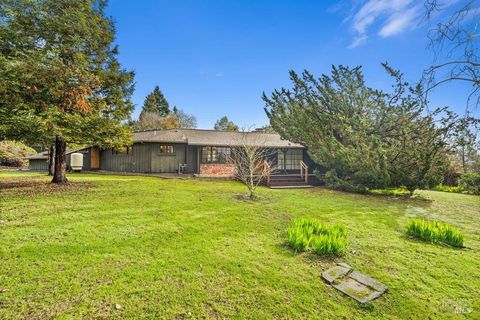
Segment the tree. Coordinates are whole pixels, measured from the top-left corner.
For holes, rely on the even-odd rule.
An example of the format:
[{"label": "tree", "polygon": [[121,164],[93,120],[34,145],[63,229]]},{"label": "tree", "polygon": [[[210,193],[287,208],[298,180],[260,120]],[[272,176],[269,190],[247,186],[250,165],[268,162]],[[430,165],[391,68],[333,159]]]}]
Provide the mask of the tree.
[{"label": "tree", "polygon": [[386,159],[382,155],[383,150],[377,135],[373,134],[372,130],[377,127],[380,119],[378,109],[383,100],[384,94],[366,86],[360,68],[332,67],[332,76],[323,75],[317,80],[309,71],[304,71],[300,76],[291,70],[290,75],[294,87],[290,90],[284,88],[274,91],[269,98],[264,93],[263,98],[266,104],[265,110],[270,121],[272,128],[284,138],[307,146],[311,157],[316,163],[331,170],[333,175],[338,175],[341,180],[356,186],[370,187],[385,186],[390,183]]},{"label": "tree", "polygon": [[223,116],[223,117],[216,121],[215,125],[214,126],[214,130],[233,131],[239,131],[239,127],[231,121],[229,120],[227,116]]},{"label": "tree", "polygon": [[317,79],[307,71],[300,76],[291,70],[290,75],[293,82],[293,89],[275,90],[270,97],[263,95],[266,106],[265,110],[275,131],[288,140],[306,145],[313,160],[329,170],[326,181],[334,187],[352,191],[365,191],[370,188],[405,186],[413,193],[416,188],[428,186],[442,177],[446,168],[447,140],[455,126],[457,117],[446,108],[438,108],[429,113],[426,107],[421,86],[411,87],[404,81],[401,73],[384,64],[385,69],[395,80],[394,92],[386,93],[366,86],[360,68],[332,67],[332,76],[324,75]]},{"label": "tree", "polygon": [[[434,54],[434,63],[424,71],[423,80],[427,93],[437,87],[453,81],[458,82],[464,82],[471,85],[471,90],[467,100],[467,110],[471,103],[478,107],[480,96],[480,63],[478,53],[479,43],[479,38],[478,25],[480,24],[478,8],[479,0],[473,0],[462,1],[458,3],[451,2],[446,6],[445,1],[431,0],[425,0],[426,13],[425,17],[427,21],[436,21],[435,25],[431,28],[428,34],[430,41],[429,46]],[[445,12],[451,12],[451,14],[444,15]],[[453,4],[453,9],[447,7]]]},{"label": "tree", "polygon": [[154,112],[146,112],[133,126],[135,130],[153,130],[155,129],[162,130],[180,128],[196,128],[196,118],[192,115],[187,114],[181,110],[177,110],[176,112],[162,117],[158,113]]},{"label": "tree", "polygon": [[453,152],[451,156],[451,162],[457,173],[459,172],[463,173],[476,172],[480,172],[480,141],[479,136],[480,120],[475,118],[467,113],[459,122],[449,142],[450,145]]},{"label": "tree", "polygon": [[178,109],[175,105],[174,109],[174,113],[178,118],[178,127],[181,128],[196,128],[197,126],[197,120],[195,116],[190,114],[188,114],[181,109]]},{"label": "tree", "polygon": [[60,0],[31,1],[27,0],[4,0],[0,10],[0,120],[0,135],[36,144],[47,145],[55,142],[55,171],[52,183],[66,183],[66,143],[91,144],[102,146],[122,146],[130,141],[131,132],[125,122],[129,119],[133,106],[129,99],[133,91],[133,73],[122,69],[116,58],[119,49],[112,45],[115,32],[112,19],[105,17],[106,0],[82,0],[76,1]]},{"label": "tree", "polygon": [[141,113],[139,118],[142,118],[143,114],[148,113],[156,113],[160,116],[163,117],[167,116],[170,112],[170,108],[168,102],[160,90],[158,84],[151,93],[146,96],[144,103]]},{"label": "tree", "polygon": [[235,178],[241,181],[248,188],[248,195],[250,199],[254,199],[256,196],[255,191],[259,184],[266,180],[266,179],[272,172],[272,168],[271,164],[268,160],[272,154],[271,149],[264,147],[266,145],[261,133],[253,133],[243,132],[237,140],[233,142],[230,148],[230,155],[226,157],[226,162],[233,166]]}]

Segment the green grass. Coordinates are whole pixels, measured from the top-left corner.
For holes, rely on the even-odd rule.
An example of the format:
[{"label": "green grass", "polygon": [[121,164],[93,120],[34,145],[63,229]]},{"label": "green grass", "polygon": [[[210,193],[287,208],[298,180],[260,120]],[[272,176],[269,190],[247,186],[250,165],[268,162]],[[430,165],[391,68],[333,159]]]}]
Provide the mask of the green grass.
[{"label": "green grass", "polygon": [[[319,188],[296,190],[273,190],[259,187],[260,201],[246,201],[237,195],[247,192],[241,184],[229,181],[162,179],[153,177],[76,174],[68,175],[73,185],[66,187],[49,186],[47,176],[30,173],[0,172],[0,184],[4,187],[0,195],[0,290],[0,309],[0,319],[145,319],[172,318],[329,319],[388,318],[393,319],[480,318],[478,259],[480,255],[480,196],[419,190],[421,198],[411,199],[352,194]],[[314,254],[297,254],[285,244],[285,231],[292,220],[307,217],[318,219],[327,225],[342,224],[348,231],[348,249],[342,258],[321,257]],[[390,289],[386,294],[366,307],[343,295],[322,281],[319,273],[339,262],[343,262],[387,285]],[[437,220],[454,226],[465,234],[466,250],[457,250],[410,240],[404,236],[406,222],[412,218]],[[115,309],[115,304],[121,304],[121,310]]]},{"label": "green grass", "polygon": [[331,226],[323,224],[317,219],[307,218],[301,218],[293,221],[286,230],[288,245],[296,251],[302,252],[304,251],[311,250],[320,255],[327,255],[340,256],[345,253],[347,246],[346,240],[347,234],[344,225],[333,225]]},{"label": "green grass", "polygon": [[444,244],[456,247],[463,247],[464,235],[455,228],[447,224],[441,223],[437,221],[428,221],[421,219],[412,219],[407,222],[407,234],[414,237],[427,242],[437,243]]}]

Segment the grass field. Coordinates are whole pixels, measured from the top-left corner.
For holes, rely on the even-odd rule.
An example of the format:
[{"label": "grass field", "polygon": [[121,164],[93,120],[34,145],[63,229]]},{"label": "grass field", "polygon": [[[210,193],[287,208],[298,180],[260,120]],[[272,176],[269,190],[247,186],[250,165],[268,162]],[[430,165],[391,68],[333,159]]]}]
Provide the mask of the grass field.
[{"label": "grass field", "polygon": [[[410,199],[342,193],[320,188],[299,190],[259,190],[261,199],[252,203],[237,196],[245,191],[241,184],[229,181],[162,179],[152,177],[82,174],[70,175],[71,185],[64,187],[49,186],[47,177],[41,174],[9,172],[0,172],[0,319],[99,318],[137,319],[178,318],[309,318],[329,319],[352,318],[480,318],[480,196],[428,191],[418,192],[423,199]],[[343,223],[348,231],[348,251],[344,257],[335,259],[318,257],[312,254],[296,254],[285,245],[285,230],[292,218],[313,217],[327,223]],[[373,303],[361,305],[328,286],[320,279],[320,272],[337,262],[344,262],[386,284],[390,291]],[[465,249],[456,249],[412,240],[405,236],[405,223],[411,217],[433,219],[451,224],[465,233]]]}]

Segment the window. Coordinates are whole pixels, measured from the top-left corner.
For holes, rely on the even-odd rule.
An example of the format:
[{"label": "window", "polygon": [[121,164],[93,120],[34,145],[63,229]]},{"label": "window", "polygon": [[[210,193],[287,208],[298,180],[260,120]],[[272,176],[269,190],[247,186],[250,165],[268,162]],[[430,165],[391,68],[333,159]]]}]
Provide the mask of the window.
[{"label": "window", "polygon": [[289,149],[284,152],[285,151],[280,149],[278,152],[277,165],[277,169],[284,170],[295,170],[300,169],[300,163],[303,159],[303,150],[299,149]]},{"label": "window", "polygon": [[174,146],[172,145],[160,145],[160,153],[165,154],[174,154]]},{"label": "window", "polygon": [[224,163],[226,162],[226,158],[230,155],[230,148],[228,147],[223,147],[207,146],[202,148],[202,163],[209,163],[213,162]]},{"label": "window", "polygon": [[126,146],[122,148],[112,148],[112,154],[117,155],[124,154],[128,154],[126,155],[132,154],[132,152],[133,146]]}]

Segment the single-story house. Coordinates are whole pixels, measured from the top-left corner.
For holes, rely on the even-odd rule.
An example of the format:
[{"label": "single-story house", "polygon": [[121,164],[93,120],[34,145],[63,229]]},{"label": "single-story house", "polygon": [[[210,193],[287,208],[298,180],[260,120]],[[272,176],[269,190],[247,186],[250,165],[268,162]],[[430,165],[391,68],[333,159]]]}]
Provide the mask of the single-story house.
[{"label": "single-story house", "polygon": [[[270,150],[269,160],[274,167],[276,174],[299,173],[302,161],[309,166],[310,173],[314,167],[303,145],[284,140],[278,134],[261,131],[239,132],[193,129],[172,129],[168,130],[152,130],[135,132],[133,138],[133,144],[120,150],[111,148],[101,149],[97,147],[90,147],[78,150],[70,150],[66,153],[80,152],[84,154],[84,163],[83,170],[89,171],[100,170],[114,172],[153,173],[188,173],[200,176],[231,176],[233,172],[233,167],[225,162],[225,155],[229,155],[231,147],[240,146],[247,141],[253,141]],[[28,157],[30,170],[48,170],[48,151]],[[69,159],[67,155],[67,165]]]},{"label": "single-story house", "polygon": [[[82,148],[67,148],[66,155],[67,168],[71,167],[70,166],[71,153],[83,153],[83,170],[90,171],[95,171],[100,169],[99,163],[100,157],[100,149],[97,147],[84,147]],[[49,150],[27,157],[29,164],[29,170],[34,171],[48,171],[49,157]]]}]

